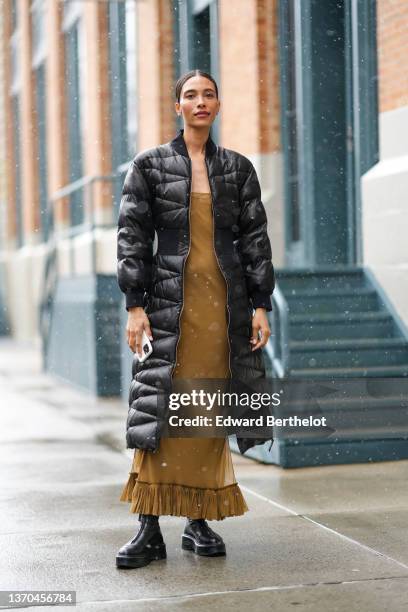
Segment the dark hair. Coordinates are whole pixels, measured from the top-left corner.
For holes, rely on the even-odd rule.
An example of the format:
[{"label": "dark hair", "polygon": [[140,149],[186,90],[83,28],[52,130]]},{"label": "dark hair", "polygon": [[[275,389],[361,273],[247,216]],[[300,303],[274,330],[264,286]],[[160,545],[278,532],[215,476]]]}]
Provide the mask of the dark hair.
[{"label": "dark hair", "polygon": [[180,98],[183,85],[188,79],[194,76],[202,76],[210,80],[214,84],[217,98],[218,98],[218,89],[217,84],[214,78],[210,74],[203,71],[199,69],[194,69],[187,72],[180,77],[177,81],[175,86],[175,90],[176,100],[180,103]]}]

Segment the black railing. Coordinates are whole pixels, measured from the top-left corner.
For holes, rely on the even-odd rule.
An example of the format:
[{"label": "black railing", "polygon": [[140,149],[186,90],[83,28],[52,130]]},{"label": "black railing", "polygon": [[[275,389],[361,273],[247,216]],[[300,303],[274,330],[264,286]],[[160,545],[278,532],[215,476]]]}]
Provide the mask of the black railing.
[{"label": "black railing", "polygon": [[[114,204],[119,202],[118,197],[119,190],[123,181],[123,174],[117,174],[85,177],[70,184],[56,192],[48,201],[44,228],[45,240],[47,251],[41,286],[39,312],[39,330],[42,341],[42,349],[43,369],[47,369],[47,358],[51,329],[53,308],[58,279],[58,244],[63,240],[68,240],[69,258],[69,275],[75,276],[75,254],[73,242],[76,237],[87,232],[90,232],[91,260],[91,274],[97,273],[95,229],[111,229],[117,226],[115,218],[118,208]],[[71,205],[77,206],[82,193],[83,222],[75,225],[71,224],[64,228],[56,228],[55,215],[56,203],[67,197]],[[96,210],[94,203],[94,186],[99,183],[111,183],[110,195],[113,205]],[[107,223],[96,219],[96,212],[102,214],[103,209],[113,218]],[[74,215],[70,208],[70,222]]]},{"label": "black railing", "polygon": [[289,349],[289,309],[288,304],[281,291],[277,282],[272,295],[272,301],[273,309],[271,313],[272,324],[271,325],[271,335],[269,341],[265,347],[266,354],[270,361],[272,366],[272,374],[280,378],[284,378],[287,374],[289,370],[289,360],[290,356]]}]

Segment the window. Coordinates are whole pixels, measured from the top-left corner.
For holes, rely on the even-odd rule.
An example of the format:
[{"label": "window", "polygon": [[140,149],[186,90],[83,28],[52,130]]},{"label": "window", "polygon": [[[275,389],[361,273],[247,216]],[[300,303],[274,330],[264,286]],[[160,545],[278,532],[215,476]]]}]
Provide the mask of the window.
[{"label": "window", "polygon": [[20,167],[21,169],[20,148],[20,101],[18,93],[12,96],[13,101],[12,108],[13,134],[15,177],[15,193],[14,195],[15,199],[16,221],[16,247],[19,248],[23,245],[23,230],[22,211],[21,190]]},{"label": "window", "polygon": [[199,68],[207,72],[211,73],[211,52],[210,29],[210,9],[208,5],[202,10],[192,14],[193,28],[197,35],[195,40],[195,44],[192,47],[192,66]]},{"label": "window", "polygon": [[218,73],[218,9],[216,0],[195,0],[188,2],[184,0],[173,0],[173,4],[175,53],[174,60],[176,78],[186,71],[196,68],[209,72],[216,78]]},{"label": "window", "polygon": [[46,56],[47,37],[47,33],[45,25],[45,0],[33,0],[31,8],[32,39],[32,47],[33,65],[38,65],[40,61],[44,61]]},{"label": "window", "polygon": [[[173,0],[173,11],[174,57],[174,73],[175,79],[179,78],[183,73],[193,69],[200,69],[211,74],[215,79],[220,88],[219,79],[219,60],[218,11],[218,5],[216,0]],[[219,130],[219,117],[217,117],[211,129],[212,138],[217,141]],[[182,119],[178,118],[179,127],[182,127]]]},{"label": "window", "polygon": [[21,192],[21,161],[20,128],[20,99],[21,81],[20,64],[18,61],[18,52],[20,32],[18,24],[17,1],[13,0],[12,5],[12,21],[13,33],[10,40],[11,74],[11,83],[10,94],[12,101],[13,146],[14,175],[15,187],[14,197],[15,203],[16,237],[16,248],[23,246],[23,222]]},{"label": "window", "polygon": [[12,25],[12,27],[13,31],[17,29],[18,16],[17,1],[18,0],[12,0],[11,5]]},{"label": "window", "polygon": [[[87,75],[85,28],[79,11],[80,7],[77,3],[69,3],[65,5],[64,24],[65,52],[65,80],[68,128],[68,146],[69,182],[71,183],[83,177],[84,171],[83,154],[84,132],[86,124],[86,94],[85,87]],[[77,225],[84,222],[83,194],[81,188],[72,193],[70,197],[70,225]]]},{"label": "window", "polygon": [[138,107],[137,100],[138,82],[137,49],[137,3],[131,0],[124,2],[112,2],[109,6],[110,73],[111,91],[111,105],[112,109],[111,118],[112,142],[112,164],[114,171],[136,155],[138,145]]},{"label": "window", "polygon": [[40,230],[42,238],[45,238],[45,232],[48,197],[47,172],[47,147],[46,124],[45,77],[45,64],[43,61],[36,70],[35,75],[36,110],[37,124],[38,165],[39,187],[39,206]]},{"label": "window", "polygon": [[46,47],[47,41],[45,23],[45,4],[44,0],[33,0],[31,11],[32,37],[32,55],[33,59],[32,63],[34,71],[35,81],[35,106],[36,112],[37,134],[38,167],[39,187],[39,212],[40,226],[39,228],[41,237],[45,240],[45,235],[48,193],[47,176],[47,146],[46,123],[46,95],[45,72]]}]

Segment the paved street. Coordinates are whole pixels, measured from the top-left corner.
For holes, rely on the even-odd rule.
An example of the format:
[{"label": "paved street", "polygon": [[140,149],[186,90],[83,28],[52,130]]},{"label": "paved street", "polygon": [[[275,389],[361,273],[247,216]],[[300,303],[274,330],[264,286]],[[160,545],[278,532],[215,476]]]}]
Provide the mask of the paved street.
[{"label": "paved street", "polygon": [[[41,372],[39,349],[4,339],[0,341],[0,431],[1,477],[0,500],[0,589],[77,590],[77,609],[98,611],[163,610],[176,609],[202,611],[219,607],[225,611],[298,610],[309,612],[354,610],[360,612],[406,611],[408,607],[408,461],[285,470],[274,466],[264,466],[234,454],[236,474],[251,510],[246,515],[209,524],[225,538],[227,557],[201,558],[180,549],[184,518],[164,517],[160,520],[169,558],[140,569],[118,570],[115,565],[116,550],[137,532],[138,518],[118,499],[130,468],[132,452],[125,449],[124,432],[127,407],[119,400],[101,400]],[[61,610],[76,609],[60,606]]]}]

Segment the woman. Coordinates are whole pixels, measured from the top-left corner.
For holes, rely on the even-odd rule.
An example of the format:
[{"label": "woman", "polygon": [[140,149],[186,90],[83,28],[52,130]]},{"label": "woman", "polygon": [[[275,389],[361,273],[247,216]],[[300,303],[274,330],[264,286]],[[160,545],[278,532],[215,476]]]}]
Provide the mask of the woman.
[{"label": "woman", "polygon": [[[225,543],[205,522],[243,514],[248,508],[235,477],[227,438],[171,438],[162,435],[168,416],[168,393],[177,379],[205,378],[234,379],[265,378],[262,348],[271,336],[266,311],[272,310],[270,297],[275,284],[266,216],[255,169],[249,159],[234,151],[215,145],[210,136],[210,128],[220,108],[217,85],[211,75],[195,69],[182,76],[176,84],[175,111],[184,119],[184,127],[172,141],[137,154],[125,177],[118,222],[118,284],[125,294],[128,313],[127,340],[131,349],[141,355],[143,329],[152,342],[153,353],[141,364],[135,355],[133,361],[126,435],[127,447],[135,449],[133,465],[120,499],[131,503],[131,512],[139,512],[140,528],[136,536],[121,548],[116,557],[117,567],[139,567],[166,556],[166,550],[158,519],[162,515],[185,516],[187,520],[182,538],[182,548],[201,555],[212,556],[225,554]],[[237,438],[241,453],[264,440]],[[157,250],[153,256],[155,232],[157,236]]]}]

